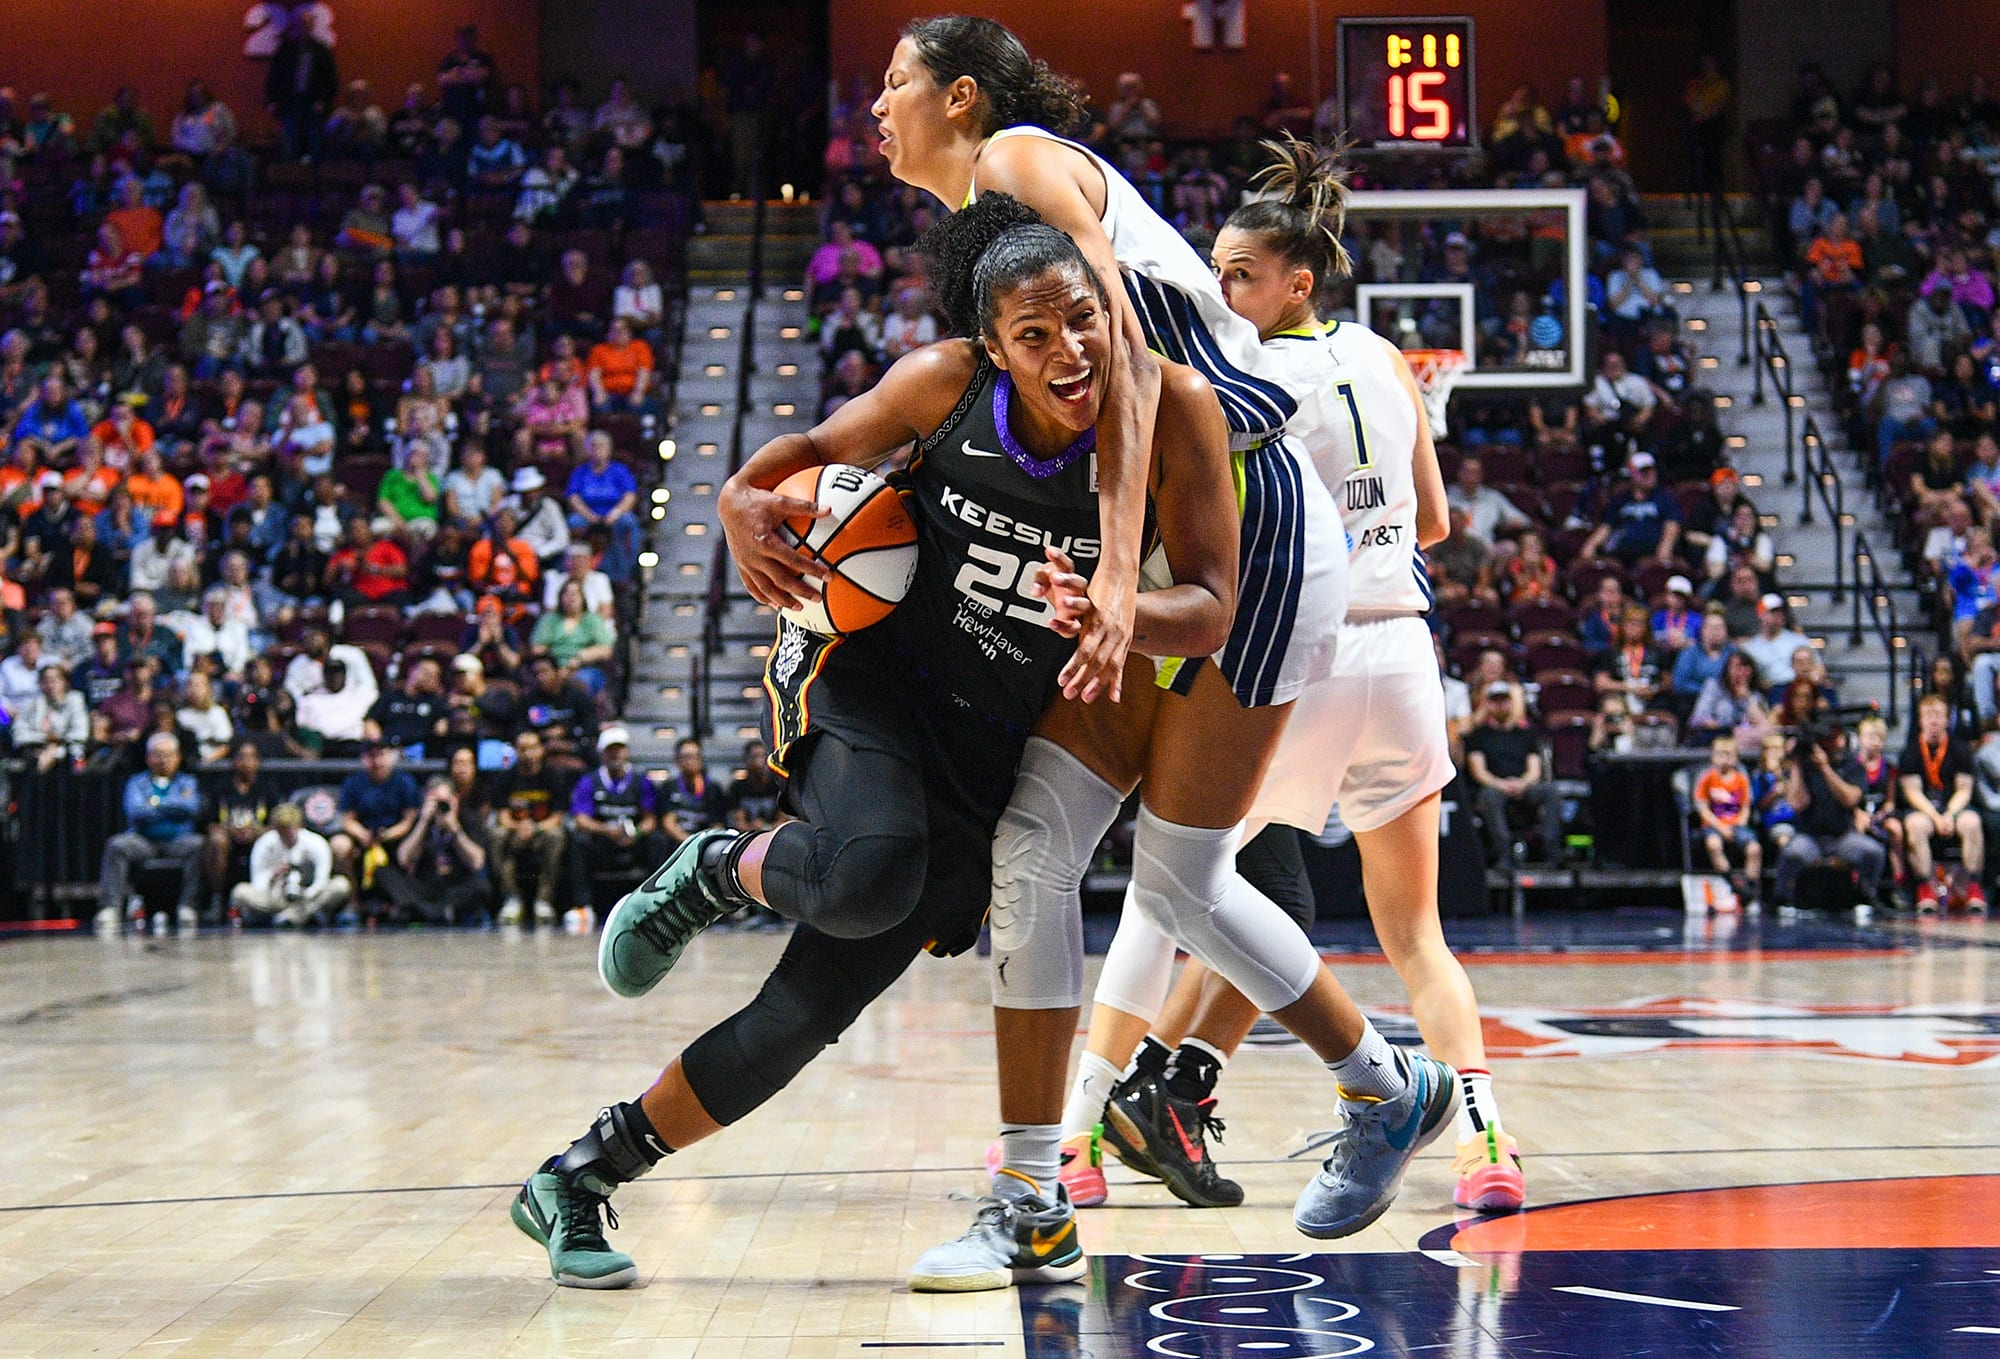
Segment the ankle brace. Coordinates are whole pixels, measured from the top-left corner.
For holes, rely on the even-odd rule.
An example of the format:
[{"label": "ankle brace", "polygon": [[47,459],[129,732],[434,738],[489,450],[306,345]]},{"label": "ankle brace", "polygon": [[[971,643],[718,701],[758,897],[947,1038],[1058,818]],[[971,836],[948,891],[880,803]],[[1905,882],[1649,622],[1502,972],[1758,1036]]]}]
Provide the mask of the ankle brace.
[{"label": "ankle brace", "polygon": [[738,874],[738,865],[753,836],[738,833],[716,837],[703,846],[698,860],[697,871],[703,885],[713,900],[732,911],[761,904],[742,887]]},{"label": "ankle brace", "polygon": [[593,1192],[608,1195],[614,1187],[642,1176],[673,1150],[663,1143],[638,1102],[616,1104],[603,1109],[589,1131],[575,1141],[557,1160],[553,1170],[566,1177],[581,1178]]}]

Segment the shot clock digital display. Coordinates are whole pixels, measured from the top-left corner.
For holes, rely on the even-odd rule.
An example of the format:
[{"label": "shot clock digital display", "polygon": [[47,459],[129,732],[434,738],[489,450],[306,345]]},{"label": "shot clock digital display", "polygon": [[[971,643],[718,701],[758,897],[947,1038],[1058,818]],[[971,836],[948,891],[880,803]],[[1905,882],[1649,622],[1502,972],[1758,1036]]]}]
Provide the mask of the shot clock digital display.
[{"label": "shot clock digital display", "polygon": [[1474,24],[1470,16],[1399,19],[1343,18],[1338,23],[1338,98],[1346,134],[1355,150],[1467,150],[1477,144],[1474,66]]}]

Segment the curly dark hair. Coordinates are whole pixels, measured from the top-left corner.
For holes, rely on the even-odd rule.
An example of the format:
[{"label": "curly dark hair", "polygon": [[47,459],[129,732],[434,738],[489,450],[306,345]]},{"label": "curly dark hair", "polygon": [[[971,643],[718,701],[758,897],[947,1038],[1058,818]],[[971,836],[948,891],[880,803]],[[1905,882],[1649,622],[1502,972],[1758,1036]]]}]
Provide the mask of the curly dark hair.
[{"label": "curly dark hair", "polygon": [[1105,296],[1104,284],[1070,236],[1047,224],[1037,212],[1007,193],[992,192],[928,230],[917,245],[934,263],[932,278],[949,333],[967,338],[991,337],[1001,295],[1053,267],[1072,264],[1080,268],[1101,299]]},{"label": "curly dark hair", "polygon": [[985,97],[986,107],[981,134],[1016,125],[1034,125],[1066,136],[1084,128],[1087,107],[1080,86],[1029,55],[1021,41],[1004,26],[989,19],[956,14],[911,21],[902,31],[937,84],[944,87],[961,76],[971,76]]}]

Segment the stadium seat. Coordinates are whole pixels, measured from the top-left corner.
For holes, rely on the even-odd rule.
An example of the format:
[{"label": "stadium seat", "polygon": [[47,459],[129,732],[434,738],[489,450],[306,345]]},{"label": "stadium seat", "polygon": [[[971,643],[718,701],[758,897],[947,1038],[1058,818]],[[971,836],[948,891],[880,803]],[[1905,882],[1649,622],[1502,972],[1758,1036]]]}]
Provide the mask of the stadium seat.
[{"label": "stadium seat", "polygon": [[1559,779],[1580,779],[1586,777],[1590,734],[1594,719],[1593,713],[1585,711],[1547,711],[1546,703],[1541,723],[1548,734],[1553,776]]}]

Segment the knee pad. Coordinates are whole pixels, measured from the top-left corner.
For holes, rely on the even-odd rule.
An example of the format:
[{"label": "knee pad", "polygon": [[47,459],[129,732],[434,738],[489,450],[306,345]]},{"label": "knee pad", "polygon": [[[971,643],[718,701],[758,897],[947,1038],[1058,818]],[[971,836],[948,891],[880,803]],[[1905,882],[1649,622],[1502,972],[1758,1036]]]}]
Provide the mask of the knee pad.
[{"label": "knee pad", "polygon": [[766,857],[766,892],[777,891],[771,903],[781,914],[808,922],[831,938],[869,939],[899,925],[916,910],[923,892],[928,866],[928,846],[924,841],[905,834],[864,834],[844,837],[827,829],[793,823],[801,828],[789,834],[808,840],[802,863],[793,866],[790,858]]},{"label": "knee pad", "polygon": [[1134,840],[1133,903],[1162,932],[1179,939],[1192,954],[1221,975],[1264,1012],[1285,1009],[1304,995],[1319,970],[1319,958],[1302,931],[1275,904],[1235,875],[1233,865],[1236,830],[1196,828],[1170,824],[1142,807]]},{"label": "knee pad", "polygon": [[1174,940],[1159,930],[1151,919],[1136,906],[1134,889],[1128,886],[1117,931],[1107,950],[1096,987],[1095,1002],[1153,1023],[1162,1011],[1170,985],[1176,949]]},{"label": "knee pad", "polygon": [[1011,799],[996,829],[993,845],[993,877],[989,921],[993,950],[993,997],[996,1006],[1015,1009],[1057,1009],[1081,1004],[1084,956],[1081,928],[1080,885],[1093,853],[1116,817],[1123,797],[1070,753],[1042,737],[1026,742]]}]

